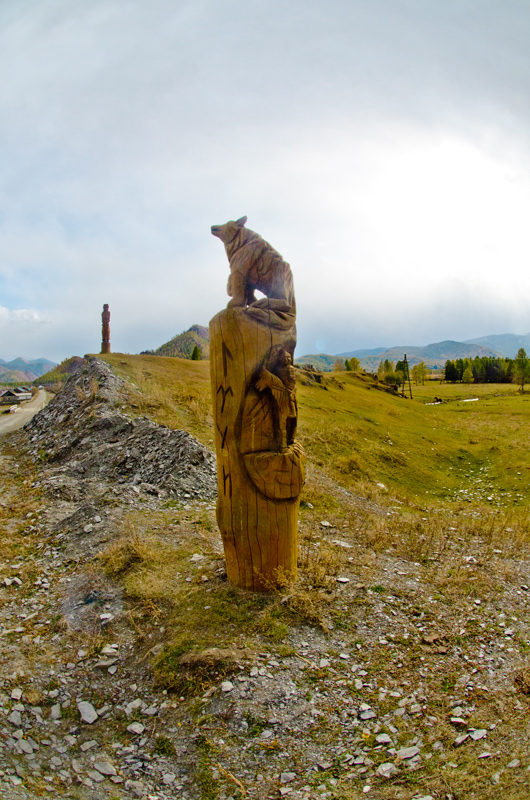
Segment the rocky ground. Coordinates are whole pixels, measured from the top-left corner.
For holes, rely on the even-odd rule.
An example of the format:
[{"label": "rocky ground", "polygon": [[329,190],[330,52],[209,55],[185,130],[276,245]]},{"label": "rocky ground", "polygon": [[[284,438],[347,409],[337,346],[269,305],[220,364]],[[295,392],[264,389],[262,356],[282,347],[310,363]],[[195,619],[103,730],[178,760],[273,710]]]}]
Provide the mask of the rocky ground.
[{"label": "rocky ground", "polygon": [[206,615],[226,588],[220,542],[214,526],[215,467],[212,454],[187,434],[133,418],[122,410],[121,383],[104,363],[94,358],[72,377],[63,391],[20,433],[3,442],[0,466],[3,540],[0,555],[0,793],[7,800],[55,795],[86,800],[204,798],[362,798],[391,799],[526,798],[530,780],[529,557],[507,524],[464,515],[410,524],[400,506],[376,507],[333,487],[313,470],[300,518],[301,583],[277,597],[268,610],[278,626],[243,637],[235,627],[229,652],[208,652],[213,666],[196,692],[178,693],[160,681],[154,662],[167,643],[174,613],[158,600],[151,615],[141,610],[123,581],[103,569],[99,554],[117,541],[131,518],[141,522],[157,546],[180,548],[186,554],[176,578],[184,588],[178,614],[186,625],[186,587],[192,587]]}]

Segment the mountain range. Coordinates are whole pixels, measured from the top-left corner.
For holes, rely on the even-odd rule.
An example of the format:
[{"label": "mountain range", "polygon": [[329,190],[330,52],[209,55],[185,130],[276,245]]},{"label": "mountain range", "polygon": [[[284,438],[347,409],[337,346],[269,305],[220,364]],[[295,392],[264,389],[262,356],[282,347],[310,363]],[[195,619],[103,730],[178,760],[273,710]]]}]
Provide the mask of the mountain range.
[{"label": "mountain range", "polygon": [[530,354],[530,334],[523,335],[507,334],[501,334],[499,335],[491,335],[469,340],[464,343],[477,344],[491,349],[506,357],[514,358],[520,348],[524,348]]},{"label": "mountain range", "polygon": [[362,368],[370,372],[375,372],[381,360],[397,361],[402,360],[405,354],[411,366],[423,361],[429,369],[442,369],[446,361],[462,358],[489,357],[508,357],[513,358],[521,346],[530,353],[530,335],[501,334],[488,336],[462,342],[446,340],[421,347],[404,345],[400,346],[352,350],[333,355],[325,354],[310,354],[299,357],[295,362],[301,365],[311,364],[325,371],[332,370],[336,360],[354,357],[358,358]]},{"label": "mountain range", "polygon": [[[336,360],[355,357],[359,360],[362,368],[369,372],[375,372],[381,360],[397,361],[403,359],[405,353],[411,366],[423,361],[429,369],[439,369],[444,367],[446,361],[462,358],[489,357],[505,357],[514,358],[522,346],[530,355],[530,333],[525,335],[511,334],[490,335],[464,341],[446,340],[421,347],[408,345],[350,350],[332,355],[323,353],[302,355],[295,360],[298,365],[311,364],[324,371],[332,371]],[[200,348],[202,359],[208,359],[210,354],[209,332],[207,327],[195,324],[185,331],[175,336],[155,350],[143,351],[144,354],[190,358],[196,344]],[[0,383],[30,383],[57,367],[56,363],[45,358],[29,359],[20,357],[8,362],[0,358]]]},{"label": "mountain range", "polygon": [[54,362],[44,358],[34,359],[27,359],[19,357],[11,361],[7,362],[0,358],[0,382],[7,383],[27,383],[35,380],[57,365]]}]

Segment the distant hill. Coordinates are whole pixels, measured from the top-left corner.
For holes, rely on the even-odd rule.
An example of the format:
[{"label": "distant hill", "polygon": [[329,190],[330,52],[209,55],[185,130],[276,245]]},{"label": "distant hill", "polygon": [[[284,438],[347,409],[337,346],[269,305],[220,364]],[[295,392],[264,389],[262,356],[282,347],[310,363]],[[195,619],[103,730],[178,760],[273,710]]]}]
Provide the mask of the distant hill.
[{"label": "distant hill", "polygon": [[464,343],[477,344],[491,349],[506,357],[514,358],[520,348],[524,348],[528,354],[530,351],[530,334],[523,335],[509,334],[502,334],[498,335],[490,335],[469,340]]},{"label": "distant hill", "polygon": [[[498,357],[500,353],[480,344],[468,343],[447,340],[442,342],[433,343],[423,347],[411,346],[397,346],[383,350],[377,348],[371,351],[364,351],[360,350],[344,352],[337,355],[320,354],[316,355],[306,355],[296,359],[296,363],[301,365],[311,363],[325,371],[332,371],[336,359],[355,357],[359,359],[362,368],[369,372],[376,372],[381,360],[398,361],[406,354],[409,364],[413,366],[423,361],[431,369],[436,369],[444,367],[446,361],[462,358],[489,357]],[[364,357],[361,353],[365,353]]]},{"label": "distant hill", "polygon": [[449,340],[430,344],[423,347],[405,346],[394,347],[380,353],[376,356],[360,359],[362,367],[368,371],[376,371],[381,360],[397,361],[402,359],[406,353],[408,362],[412,366],[421,362],[425,363],[427,367],[432,369],[444,367],[447,360],[453,360],[461,358],[490,357],[499,357],[499,353],[483,346],[469,343],[465,343]]},{"label": "distant hill", "polygon": [[295,364],[302,366],[305,365],[312,365],[317,369],[324,371],[332,371],[335,362],[338,356],[334,355],[324,354],[310,354],[302,356],[299,358],[295,358]]},{"label": "distant hill", "polygon": [[70,374],[76,371],[83,362],[83,358],[77,356],[73,356],[62,361],[59,365],[55,365],[53,369],[44,374],[38,379],[38,383],[44,385],[51,385],[55,383],[62,383],[68,378]]},{"label": "distant hill", "polygon": [[366,349],[362,349],[336,354],[338,355],[334,357],[342,357],[347,358],[356,357],[360,359],[366,357],[372,356],[376,356],[390,349],[386,347],[377,347],[379,348]]},{"label": "distant hill", "polygon": [[209,335],[209,330],[205,327],[198,325],[192,325],[189,330],[183,332],[177,335],[155,350],[151,351],[143,351],[143,354],[167,356],[185,358],[190,358],[194,348],[197,344],[201,352],[201,359],[209,359],[210,352]]},{"label": "distant hill", "polygon": [[0,383],[5,383],[22,384],[34,381],[33,373],[23,372],[16,370],[11,370],[0,366]]},{"label": "distant hill", "polygon": [[19,357],[9,362],[0,358],[0,382],[22,383],[31,382],[56,366],[55,362],[49,360],[44,358],[34,359],[27,359]]}]

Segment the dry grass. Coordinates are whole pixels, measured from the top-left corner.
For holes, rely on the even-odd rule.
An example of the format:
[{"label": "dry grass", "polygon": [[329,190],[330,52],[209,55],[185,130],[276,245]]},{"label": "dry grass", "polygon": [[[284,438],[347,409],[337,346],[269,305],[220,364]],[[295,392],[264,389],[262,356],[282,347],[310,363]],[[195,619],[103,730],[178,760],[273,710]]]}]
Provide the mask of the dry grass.
[{"label": "dry grass", "polygon": [[124,577],[132,568],[141,564],[156,563],[159,551],[155,537],[144,538],[138,532],[132,532],[110,545],[99,557],[101,563],[106,574],[115,579]]},{"label": "dry grass", "polygon": [[100,357],[107,362],[118,375],[127,381],[127,390],[122,399],[125,407],[133,414],[147,416],[158,423],[176,429],[184,429],[212,448],[214,441],[212,426],[211,398],[209,362],[157,356],[137,356],[125,354],[113,354]]},{"label": "dry grass", "polygon": [[[490,776],[513,756],[527,755],[528,647],[524,634],[525,560],[530,560],[530,530],[527,498],[520,508],[449,500],[430,494],[437,480],[459,489],[491,459],[490,467],[507,466],[503,474],[490,469],[485,484],[499,487],[509,471],[512,486],[524,486],[528,457],[523,451],[525,411],[513,407],[507,413],[514,426],[503,438],[492,434],[504,430],[503,403],[516,404],[521,399],[509,392],[503,399],[482,394],[480,414],[464,406],[425,408],[358,385],[356,377],[344,376],[344,389],[331,382],[328,390],[304,386],[301,399],[302,437],[311,455],[300,511],[299,580],[269,595],[248,594],[228,585],[223,577],[221,548],[211,509],[179,506],[153,511],[148,509],[126,515],[119,538],[101,554],[96,565],[125,588],[130,620],[136,630],[138,655],[152,665],[159,683],[183,696],[196,695],[234,670],[236,664],[255,663],[259,652],[292,654],[290,635],[297,626],[321,628],[313,634],[332,648],[339,634],[366,669],[368,685],[407,686],[424,694],[437,721],[428,727],[423,718],[395,721],[401,746],[419,734],[427,747],[440,740],[445,746],[445,760],[435,750],[417,772],[402,769],[395,782],[372,782],[371,796],[380,800],[411,800],[415,795],[480,800],[501,797],[526,800],[529,791],[516,772],[504,769],[499,786],[492,786]],[[186,362],[187,381],[177,360],[122,356],[112,356],[136,386],[128,391],[135,410],[201,433],[203,442],[211,435],[205,404],[209,389],[206,363]],[[455,729],[449,722],[450,702],[458,697],[474,707],[470,721],[475,727],[497,725],[487,736],[493,759],[481,762],[472,747],[453,748]],[[14,497],[8,521],[18,538],[0,543],[13,556],[24,544],[24,511],[39,507],[14,474],[6,478]],[[497,691],[488,694],[479,689],[488,674],[480,652],[502,645],[496,654],[512,651],[504,666],[491,666]],[[334,764],[338,782],[334,796],[352,800],[364,796],[362,777],[351,779]],[[324,695],[342,675],[338,666],[336,675],[312,669],[298,677],[301,687],[322,679]],[[314,739],[330,741],[340,732],[325,718]],[[504,629],[513,616],[522,629],[507,642]],[[342,573],[350,577],[348,585],[337,584]],[[226,742],[226,721],[217,722]],[[94,638],[90,650],[95,653],[102,643]],[[159,387],[162,380],[173,381],[172,388]],[[500,612],[506,613],[506,626],[500,626]],[[355,702],[362,695],[350,688]],[[392,708],[381,703],[381,714]],[[194,384],[193,369],[201,371]],[[204,557],[192,562],[194,552]]]},{"label": "dry grass", "polygon": [[302,534],[299,545],[299,557],[298,561],[300,572],[300,582],[309,589],[314,588],[318,589],[328,587],[339,572],[345,558],[342,552],[325,541],[319,536],[306,529]]}]

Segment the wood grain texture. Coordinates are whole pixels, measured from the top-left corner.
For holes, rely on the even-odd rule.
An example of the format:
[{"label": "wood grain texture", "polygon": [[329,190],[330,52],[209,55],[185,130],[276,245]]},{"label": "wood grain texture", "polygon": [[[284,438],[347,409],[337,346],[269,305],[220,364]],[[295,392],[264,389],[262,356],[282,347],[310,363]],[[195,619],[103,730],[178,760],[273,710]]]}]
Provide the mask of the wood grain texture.
[{"label": "wood grain texture", "polygon": [[216,315],[210,323],[211,373],[217,456],[218,484],[217,518],[224,545],[228,579],[240,588],[267,592],[285,578],[295,579],[297,568],[297,524],[299,496],[303,484],[305,457],[301,445],[294,440],[296,428],[296,401],[289,371],[296,338],[295,317],[287,303],[280,307],[264,299],[249,307],[230,307]]}]

